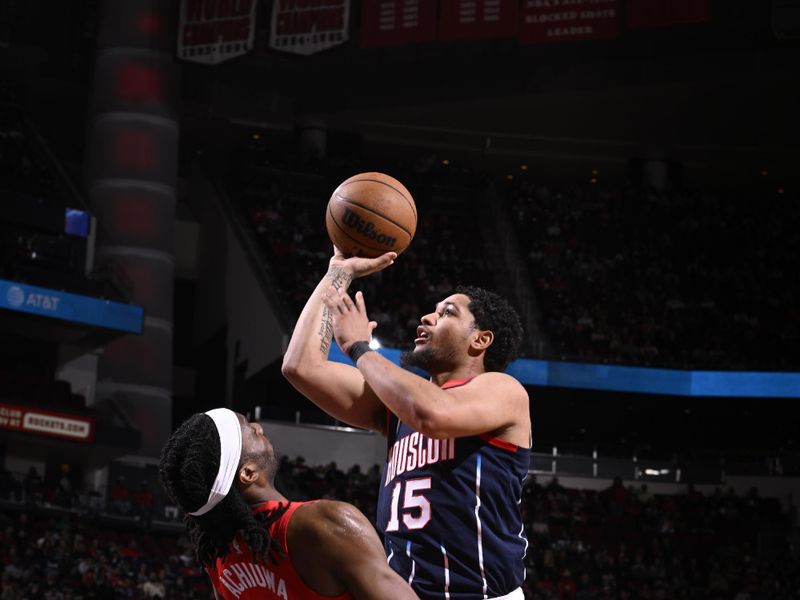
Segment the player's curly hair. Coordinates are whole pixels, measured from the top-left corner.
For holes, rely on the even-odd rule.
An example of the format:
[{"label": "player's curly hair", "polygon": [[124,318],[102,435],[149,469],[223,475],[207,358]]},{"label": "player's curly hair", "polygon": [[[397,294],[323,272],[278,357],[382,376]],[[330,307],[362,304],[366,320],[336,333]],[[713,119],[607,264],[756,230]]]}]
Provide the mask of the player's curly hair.
[{"label": "player's curly hair", "polygon": [[454,293],[466,295],[470,301],[468,307],[474,318],[476,328],[493,332],[494,340],[485,352],[484,359],[484,365],[487,371],[503,371],[518,355],[523,333],[523,329],[518,314],[508,301],[497,294],[479,287],[471,286],[458,286]]},{"label": "player's curly hair", "polygon": [[237,533],[244,540],[258,560],[269,560],[275,562],[281,554],[280,549],[268,532],[268,526],[284,513],[288,504],[273,511],[253,512],[234,484],[225,498],[210,511],[200,516],[190,516],[188,512],[197,510],[206,502],[219,468],[220,442],[217,429],[211,418],[201,412],[191,416],[171,435],[162,451],[159,468],[160,481],[170,499],[185,512],[184,521],[198,560],[203,566],[214,567],[217,558],[224,559]]}]

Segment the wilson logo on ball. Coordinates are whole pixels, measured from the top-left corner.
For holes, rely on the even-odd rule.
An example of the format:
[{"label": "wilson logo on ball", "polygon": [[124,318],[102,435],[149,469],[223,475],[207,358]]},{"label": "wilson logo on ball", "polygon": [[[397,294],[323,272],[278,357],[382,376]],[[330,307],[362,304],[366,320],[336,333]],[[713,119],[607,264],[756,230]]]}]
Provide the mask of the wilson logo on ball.
[{"label": "wilson logo on ball", "polygon": [[326,206],[325,223],[329,238],[342,255],[375,258],[390,250],[399,254],[406,250],[414,236],[417,224],[416,205],[407,188],[395,178],[379,172],[365,172],[351,176],[336,187]]},{"label": "wilson logo on ball", "polygon": [[388,248],[394,247],[396,243],[396,238],[387,235],[377,230],[373,222],[365,220],[348,208],[345,208],[342,220],[343,225],[355,230],[360,234]]}]

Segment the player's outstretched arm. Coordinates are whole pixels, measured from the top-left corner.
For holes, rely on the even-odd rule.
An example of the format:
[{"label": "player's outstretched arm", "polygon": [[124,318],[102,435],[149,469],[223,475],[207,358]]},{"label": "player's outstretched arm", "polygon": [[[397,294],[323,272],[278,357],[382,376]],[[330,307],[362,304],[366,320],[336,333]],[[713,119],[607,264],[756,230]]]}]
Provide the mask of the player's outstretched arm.
[{"label": "player's outstretched arm", "polygon": [[[484,373],[466,385],[446,390],[398,366],[375,352],[368,352],[358,358],[357,367],[366,382],[384,405],[414,430],[434,438],[457,437],[484,434],[490,434],[522,446],[528,446],[530,433],[529,399],[527,393],[520,383],[506,373],[492,372]],[[353,342],[366,339],[368,327],[365,300],[359,291],[353,301],[345,291],[330,288],[323,301],[336,319],[336,340],[346,353]]]},{"label": "player's outstretched arm", "polygon": [[350,592],[356,600],[419,600],[407,582],[389,567],[384,550],[372,525],[362,513],[350,504],[331,501],[319,501],[297,511],[290,524],[288,535],[289,552],[293,556],[314,556],[314,566],[296,565],[306,584],[317,590],[332,593]]},{"label": "player's outstretched arm", "polygon": [[522,385],[512,377],[504,373],[488,372],[477,377],[467,385],[445,390],[397,366],[377,353],[370,352],[358,359],[358,367],[367,381],[390,410],[413,429],[433,438],[445,438],[487,434],[507,440],[524,447],[530,444],[530,432],[529,397]]},{"label": "player's outstretched arm", "polygon": [[396,253],[387,253],[374,259],[358,258],[345,258],[336,250],[327,272],[309,298],[296,324],[282,364],[282,373],[294,387],[327,413],[338,420],[358,427],[383,432],[386,423],[385,410],[358,370],[350,366],[327,360],[333,335],[331,314],[322,301],[329,288],[346,289],[354,278],[366,276],[392,264]]}]

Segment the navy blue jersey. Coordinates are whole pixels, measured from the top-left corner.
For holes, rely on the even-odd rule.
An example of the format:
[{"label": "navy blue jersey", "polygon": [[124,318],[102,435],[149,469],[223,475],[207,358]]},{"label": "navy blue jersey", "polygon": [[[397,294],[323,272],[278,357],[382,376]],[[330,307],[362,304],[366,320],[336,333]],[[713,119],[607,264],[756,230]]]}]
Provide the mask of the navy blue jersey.
[{"label": "navy blue jersey", "polygon": [[[445,439],[431,439],[413,430],[389,413],[387,427],[389,452],[380,487],[376,525],[383,537],[389,565],[410,583],[421,599],[477,600],[502,596],[511,592],[521,585],[525,576],[524,558],[528,545],[520,513],[522,487],[529,468],[530,450],[489,436],[475,436]],[[447,382],[442,390],[466,384],[471,380]]]}]

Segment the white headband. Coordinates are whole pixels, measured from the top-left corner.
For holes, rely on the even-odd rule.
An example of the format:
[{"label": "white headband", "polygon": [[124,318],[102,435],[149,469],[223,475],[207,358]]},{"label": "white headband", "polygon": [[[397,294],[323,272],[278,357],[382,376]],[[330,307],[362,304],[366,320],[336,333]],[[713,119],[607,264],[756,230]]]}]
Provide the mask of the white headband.
[{"label": "white headband", "polygon": [[242,450],[242,442],[241,423],[235,412],[225,408],[211,409],[205,413],[214,421],[220,438],[220,459],[219,470],[211,489],[206,503],[197,510],[188,514],[194,516],[200,516],[206,513],[216,506],[228,493],[237,472]]}]

